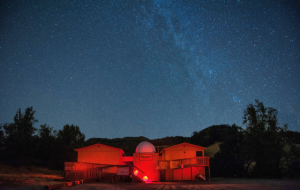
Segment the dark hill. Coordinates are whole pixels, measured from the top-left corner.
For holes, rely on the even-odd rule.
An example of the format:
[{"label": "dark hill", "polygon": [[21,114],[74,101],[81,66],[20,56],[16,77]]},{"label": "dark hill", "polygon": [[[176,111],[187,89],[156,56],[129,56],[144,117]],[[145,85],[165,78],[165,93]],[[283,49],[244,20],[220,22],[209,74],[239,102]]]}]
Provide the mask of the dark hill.
[{"label": "dark hill", "polygon": [[196,130],[193,134],[191,138],[191,143],[194,144],[206,147],[215,143],[216,142],[223,142],[229,137],[236,132],[238,127],[235,125],[231,126],[222,124],[223,125],[214,125],[202,130],[203,131],[196,132]]}]

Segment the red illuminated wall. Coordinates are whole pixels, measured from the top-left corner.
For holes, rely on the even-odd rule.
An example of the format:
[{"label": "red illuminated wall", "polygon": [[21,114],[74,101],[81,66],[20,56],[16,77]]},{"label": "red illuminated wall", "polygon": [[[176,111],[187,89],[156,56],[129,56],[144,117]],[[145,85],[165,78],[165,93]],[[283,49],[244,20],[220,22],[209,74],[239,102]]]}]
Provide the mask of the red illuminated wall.
[{"label": "red illuminated wall", "polygon": [[104,164],[115,165],[119,165],[123,164],[122,155],[124,150],[100,144],[96,144],[91,146],[81,148],[76,150],[78,153],[78,162],[95,163]]},{"label": "red illuminated wall", "polygon": [[204,151],[206,148],[200,146],[194,145],[187,143],[182,143],[180,144],[166,148],[165,148],[161,151],[162,155],[162,160],[176,160],[180,159],[191,158],[196,157],[196,151],[202,151],[202,155],[204,156]]},{"label": "red illuminated wall", "polygon": [[[118,165],[122,165],[126,164],[131,163],[137,168],[142,171],[138,174],[140,178],[147,176],[150,181],[159,181],[162,179],[168,181],[195,180],[196,175],[200,174],[205,175],[205,166],[199,167],[192,167],[163,170],[159,170],[159,164],[158,160],[173,160],[176,164],[179,160],[189,158],[196,158],[196,151],[202,151],[203,157],[205,148],[200,146],[193,145],[188,143],[184,143],[166,148],[161,151],[162,155],[160,157],[158,153],[133,153],[133,156],[125,157],[122,149],[112,147],[98,143],[90,146],[77,149],[76,150],[78,153],[78,163],[93,163],[97,164]],[[111,172],[115,173],[115,169]]]},{"label": "red illuminated wall", "polygon": [[165,175],[165,177],[161,177],[167,181],[173,181],[192,180],[196,180],[195,177],[200,174],[204,176],[205,176],[205,167],[190,167],[186,168],[182,168],[184,169],[178,168],[180,169],[166,170],[161,172],[161,175]]},{"label": "red illuminated wall", "polygon": [[158,164],[158,160],[159,154],[157,153],[133,153],[133,162],[134,166],[135,166],[144,172],[145,172],[148,177],[150,181],[159,181],[160,175],[159,176]]},{"label": "red illuminated wall", "polygon": [[[161,159],[164,160],[176,160],[190,158],[195,158],[196,156],[196,152],[198,151],[202,151],[202,156],[204,156],[204,150],[207,148],[187,143],[182,143],[177,145],[166,148],[161,151],[162,154]],[[175,181],[188,180],[195,180],[195,176],[201,173],[204,177],[205,175],[205,167],[189,167],[187,168],[179,169],[167,170],[164,172],[162,172],[165,177],[166,181],[170,181],[175,180]]]}]

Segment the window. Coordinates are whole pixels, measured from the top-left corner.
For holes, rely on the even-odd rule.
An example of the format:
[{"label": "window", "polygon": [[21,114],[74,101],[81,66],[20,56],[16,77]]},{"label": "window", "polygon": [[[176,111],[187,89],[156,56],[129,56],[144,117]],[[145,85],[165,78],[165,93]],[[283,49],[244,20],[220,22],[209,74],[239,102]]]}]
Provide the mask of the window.
[{"label": "window", "polygon": [[203,155],[202,151],[196,151],[196,157],[203,157]]}]

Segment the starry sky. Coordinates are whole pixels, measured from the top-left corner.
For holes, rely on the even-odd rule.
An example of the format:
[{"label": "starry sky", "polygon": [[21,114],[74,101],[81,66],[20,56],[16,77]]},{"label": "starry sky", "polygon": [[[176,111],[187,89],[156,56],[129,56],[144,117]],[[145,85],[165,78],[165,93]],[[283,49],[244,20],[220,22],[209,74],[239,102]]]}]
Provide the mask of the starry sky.
[{"label": "starry sky", "polygon": [[190,1],[182,0],[171,1],[153,0],[125,0],[45,1],[6,1],[1,1],[0,50],[0,123],[13,122],[13,117],[19,108],[23,110],[31,105],[36,112],[35,116],[40,121],[35,124],[36,128],[45,123],[57,130],[62,129],[65,124],[77,124],[88,139],[94,137],[107,138],[143,136],[152,139],[170,136],[191,136],[194,131],[199,131],[212,125],[225,124],[242,126],[243,111],[247,105],[258,99],[266,105],[277,109],[280,126],[287,122],[290,130],[300,131],[300,5],[298,0],[206,0]]}]

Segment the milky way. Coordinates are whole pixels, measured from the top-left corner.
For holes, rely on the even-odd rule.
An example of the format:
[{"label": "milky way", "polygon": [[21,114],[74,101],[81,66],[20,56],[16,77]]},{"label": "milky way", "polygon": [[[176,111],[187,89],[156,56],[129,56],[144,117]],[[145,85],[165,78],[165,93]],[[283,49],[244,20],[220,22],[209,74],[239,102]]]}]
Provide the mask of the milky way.
[{"label": "milky way", "polygon": [[95,137],[110,138],[130,136],[144,136],[152,139],[168,136],[191,136],[193,132],[201,130],[212,125],[236,123],[241,126],[243,111],[249,103],[254,103],[255,98],[261,100],[266,106],[278,109],[279,124],[287,123],[290,130],[300,130],[300,80],[300,18],[299,13],[300,7],[298,1],[261,0],[237,1],[222,0],[179,1],[115,1],[1,1],[0,61],[0,123],[12,122],[14,115],[19,108],[23,110],[31,105],[36,112],[36,118],[40,121],[35,126],[46,123],[58,131],[66,124],[78,125],[87,138]]}]

